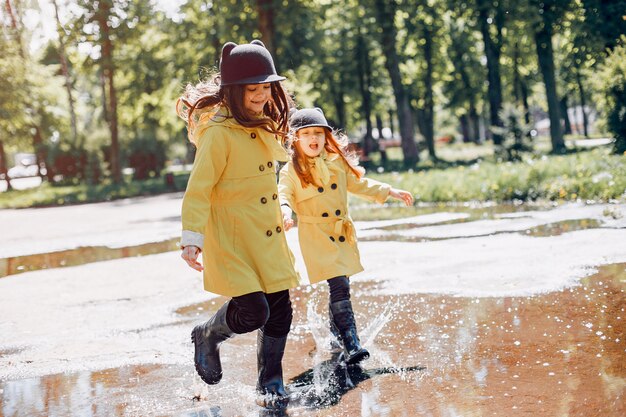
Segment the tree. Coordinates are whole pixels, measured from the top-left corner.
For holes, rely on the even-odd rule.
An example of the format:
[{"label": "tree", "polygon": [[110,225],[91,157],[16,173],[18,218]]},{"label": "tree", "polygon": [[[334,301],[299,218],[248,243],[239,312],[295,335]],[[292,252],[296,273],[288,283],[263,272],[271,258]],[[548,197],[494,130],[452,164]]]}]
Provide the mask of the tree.
[{"label": "tree", "polygon": [[597,91],[597,100],[604,113],[608,129],[615,137],[614,152],[618,154],[626,154],[626,35],[621,36],[621,45],[614,48],[605,61],[600,67],[595,80]]},{"label": "tree", "polygon": [[[502,1],[496,0],[476,0],[476,8],[479,28],[483,38],[485,56],[486,56],[489,89],[488,90],[490,117],[490,121],[492,126],[502,127],[502,123],[498,114],[502,108],[502,88],[500,68],[500,61],[501,51],[504,39],[503,30],[505,26],[505,9]],[[497,134],[493,134],[493,141],[495,145],[500,145],[502,141],[502,137]],[[493,37],[491,27],[494,27],[495,33],[495,40]]]},{"label": "tree", "polygon": [[60,60],[62,73],[65,79],[65,83],[68,99],[68,103],[70,112],[72,133],[73,143],[78,143],[78,134],[77,121],[74,100],[72,90],[72,83],[71,76],[69,72],[68,60],[66,52],[65,39],[65,31],[59,17],[59,9],[57,4],[57,0],[51,0],[55,10],[55,18],[57,26],[57,31],[59,38],[59,58]]},{"label": "tree", "polygon": [[561,127],[561,121],[555,72],[554,53],[552,42],[552,38],[554,33],[554,27],[561,19],[570,2],[569,0],[534,0],[531,3],[531,11],[537,14],[537,19],[530,19],[530,24],[536,28],[534,33],[539,65],[543,78],[546,92],[550,122],[550,133],[553,153],[561,153],[566,150]]},{"label": "tree", "polygon": [[395,18],[397,6],[395,0],[389,1],[379,0],[375,0],[375,5],[377,14],[378,24],[380,28],[380,43],[385,59],[385,66],[388,72],[394,92],[404,159],[404,163],[406,167],[412,167],[419,161],[419,157],[415,141],[414,134],[413,118],[409,102],[409,98],[407,90],[402,81],[400,70],[400,59],[396,47],[397,31],[395,27]]},{"label": "tree", "polygon": [[445,19],[448,39],[447,57],[452,65],[448,70],[447,81],[444,85],[444,93],[448,100],[448,105],[455,113],[459,119],[464,142],[479,142],[480,138],[479,119],[478,109],[480,104],[480,98],[483,94],[482,87],[483,81],[487,78],[484,69],[479,60],[479,52],[477,46],[480,42],[471,26],[472,15],[471,11],[460,6],[458,2],[451,0],[448,3],[448,12]]}]

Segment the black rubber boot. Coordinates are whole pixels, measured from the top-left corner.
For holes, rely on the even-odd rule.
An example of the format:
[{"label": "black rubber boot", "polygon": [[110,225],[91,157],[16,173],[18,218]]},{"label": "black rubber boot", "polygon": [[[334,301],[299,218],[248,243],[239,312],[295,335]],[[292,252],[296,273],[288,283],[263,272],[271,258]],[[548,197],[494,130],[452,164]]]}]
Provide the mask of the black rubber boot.
[{"label": "black rubber boot", "polygon": [[221,343],[234,335],[234,333],[228,326],[226,322],[226,314],[229,302],[227,302],[217,311],[213,317],[203,324],[196,326],[191,333],[191,338],[195,348],[195,353],[194,357],[195,369],[204,382],[211,385],[219,383],[222,377],[222,370],[219,352],[219,347]]},{"label": "black rubber boot", "polygon": [[368,351],[361,346],[358,336],[352,306],[350,300],[343,300],[329,304],[330,308],[335,325],[338,329],[341,341],[344,347],[345,360],[348,365],[356,364],[366,359],[370,356]]},{"label": "black rubber boot", "polygon": [[339,331],[335,325],[333,317],[332,310],[329,303],[328,309],[329,321],[329,326],[331,334],[330,341],[330,353],[339,353],[344,350],[341,342]]},{"label": "black rubber boot", "polygon": [[257,404],[267,409],[278,410],[286,408],[289,400],[288,395],[284,387],[282,367],[282,362],[287,336],[276,338],[264,334],[262,330],[259,329],[257,339],[257,348],[258,380],[256,389],[258,395],[257,400]]}]

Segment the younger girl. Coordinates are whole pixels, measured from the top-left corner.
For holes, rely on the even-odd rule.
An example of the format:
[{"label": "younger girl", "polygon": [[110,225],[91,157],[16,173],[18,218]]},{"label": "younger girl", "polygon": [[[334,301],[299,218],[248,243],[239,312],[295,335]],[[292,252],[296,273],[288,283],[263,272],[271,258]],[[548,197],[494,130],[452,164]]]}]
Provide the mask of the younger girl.
[{"label": "younger girl", "polygon": [[310,108],[297,111],[289,118],[292,137],[292,159],[280,172],[279,193],[285,228],[287,231],[294,223],[291,219],[292,209],[297,214],[299,240],[310,282],[316,283],[326,279],[330,287],[330,303],[329,307],[331,330],[342,341],[346,363],[355,364],[369,357],[369,352],[360,345],[350,298],[349,277],[363,270],[360,262],[354,226],[348,212],[347,192],[349,192],[379,203],[384,203],[389,196],[402,200],[409,206],[414,202],[409,192],[392,188],[388,185],[363,177],[363,169],[358,167],[356,159],[346,153],[347,138],[334,135],[320,108]]},{"label": "younger girl", "polygon": [[[288,156],[280,140],[286,135],[290,102],[280,83],[285,78],[277,75],[271,55],[260,41],[255,40],[248,44],[237,45],[229,41],[222,48],[220,74],[211,81],[188,87],[177,104],[177,113],[188,122],[189,138],[197,147],[194,164],[183,200],[182,213],[182,257],[192,269],[204,272],[204,290],[232,298],[206,322],[194,328],[191,335],[195,350],[194,362],[197,372],[207,384],[217,384],[223,376],[218,347],[222,342],[238,334],[259,330],[257,342],[259,404],[268,408],[284,408],[287,402],[281,363],[292,316],[289,289],[298,285],[293,259],[284,235],[275,174],[276,161],[286,161]],[[202,265],[196,260],[201,252],[203,256]]]}]

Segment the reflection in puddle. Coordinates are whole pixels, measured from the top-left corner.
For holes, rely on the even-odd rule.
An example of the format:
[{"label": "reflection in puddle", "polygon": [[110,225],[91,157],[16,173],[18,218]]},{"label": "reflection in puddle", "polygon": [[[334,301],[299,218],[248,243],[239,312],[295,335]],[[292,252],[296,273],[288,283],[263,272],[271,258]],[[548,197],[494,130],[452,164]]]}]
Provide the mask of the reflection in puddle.
[{"label": "reflection in puddle", "polygon": [[[378,283],[354,282],[352,299],[364,341],[370,331],[375,340],[366,342],[373,357],[363,363],[363,369],[342,369],[324,347],[319,346],[310,328],[310,317],[321,322],[326,313],[328,292],[325,286],[293,291],[294,321],[284,360],[285,378],[294,397],[292,407],[282,415],[297,416],[448,416],[453,415],[474,416],[511,415],[609,417],[626,416],[626,343],[626,263],[602,267],[596,275],[582,279],[578,285],[561,291],[527,297],[474,298],[415,294],[387,296],[372,295]],[[254,403],[254,385],[256,381],[255,334],[246,334],[225,343],[222,349],[225,373],[223,382],[213,388],[200,384],[191,363],[192,350],[189,344],[189,364],[129,366],[97,372],[83,372],[0,382],[0,416],[125,416],[138,415],[175,416],[267,416]],[[197,306],[180,312],[186,317],[211,314],[212,306]]]},{"label": "reflection in puddle", "polygon": [[602,223],[598,220],[594,219],[578,219],[576,220],[568,220],[542,225],[526,230],[527,235],[535,237],[542,237],[555,236],[570,232],[581,230],[597,228],[601,227]]},{"label": "reflection in puddle", "polygon": [[36,270],[78,265],[82,265],[87,263],[101,261],[154,254],[177,250],[180,238],[174,238],[168,240],[157,242],[153,242],[140,245],[117,248],[113,248],[102,246],[82,247],[66,250],[47,253],[18,256],[8,258],[0,259],[0,278],[10,275]]},{"label": "reflection in puddle", "polygon": [[447,204],[420,204],[416,206],[407,207],[399,204],[387,204],[383,205],[373,204],[360,204],[356,201],[350,204],[350,213],[352,218],[356,221],[367,221],[385,219],[397,219],[415,216],[435,214],[444,211],[454,213],[468,213],[473,220],[484,219],[493,219],[504,213],[521,213],[529,211],[542,211],[554,208],[549,204],[531,203],[517,204],[471,203]]},{"label": "reflection in puddle", "polygon": [[[453,239],[492,236],[503,234],[518,233],[534,237],[544,237],[557,236],[565,233],[589,229],[594,229],[602,227],[602,221],[595,219],[578,219],[574,220],[567,220],[551,223],[544,224],[521,231],[504,230],[486,233],[482,234],[476,233],[469,236],[465,235],[461,236],[427,237],[417,235],[406,235],[394,233],[388,233],[380,235],[374,235],[359,237],[359,241],[385,241],[408,242],[421,242],[447,240]],[[436,224],[422,225],[408,223],[376,228],[385,231],[406,231],[426,226],[438,226],[448,224],[457,224],[473,220],[470,218],[465,219],[460,219]]]}]

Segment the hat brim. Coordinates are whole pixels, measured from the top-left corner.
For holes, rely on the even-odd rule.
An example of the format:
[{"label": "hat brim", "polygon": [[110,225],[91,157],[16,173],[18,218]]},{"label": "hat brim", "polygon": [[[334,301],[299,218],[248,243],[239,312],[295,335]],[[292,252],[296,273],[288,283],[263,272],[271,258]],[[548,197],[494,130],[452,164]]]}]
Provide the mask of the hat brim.
[{"label": "hat brim", "polygon": [[225,83],[222,80],[221,86],[241,84],[260,84],[273,82],[282,81],[287,78],[277,75],[271,74],[267,75],[258,76],[247,78],[233,82]]},{"label": "hat brim", "polygon": [[300,126],[295,126],[291,128],[295,130],[296,131],[304,128],[313,127],[323,127],[329,129],[331,132],[332,130],[332,129],[329,125],[325,124],[316,124],[312,123],[314,124],[308,124]]}]

